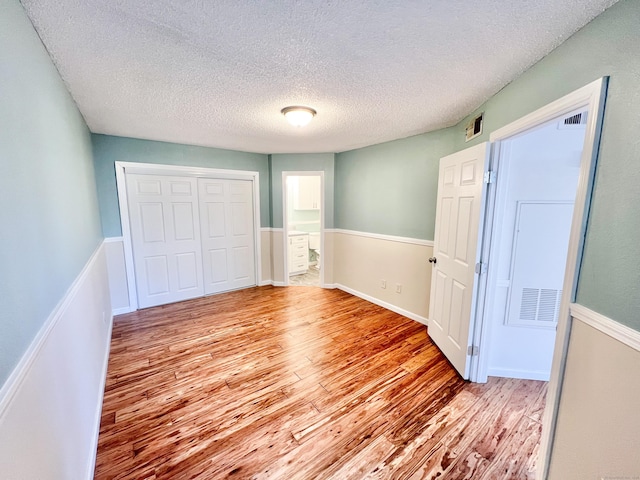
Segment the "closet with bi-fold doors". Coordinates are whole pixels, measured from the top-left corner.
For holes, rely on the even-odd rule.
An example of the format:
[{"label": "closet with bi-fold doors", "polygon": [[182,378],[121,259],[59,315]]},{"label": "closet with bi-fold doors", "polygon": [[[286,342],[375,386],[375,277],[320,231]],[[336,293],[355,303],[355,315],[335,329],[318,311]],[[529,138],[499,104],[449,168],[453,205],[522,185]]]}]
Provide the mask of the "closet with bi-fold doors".
[{"label": "closet with bi-fold doors", "polygon": [[211,294],[254,286],[258,277],[257,260],[258,230],[256,226],[257,207],[256,196],[257,174],[253,177],[240,174],[182,174],[178,171],[146,169],[125,166],[126,199],[130,242],[138,307],[143,308],[175,302]]}]

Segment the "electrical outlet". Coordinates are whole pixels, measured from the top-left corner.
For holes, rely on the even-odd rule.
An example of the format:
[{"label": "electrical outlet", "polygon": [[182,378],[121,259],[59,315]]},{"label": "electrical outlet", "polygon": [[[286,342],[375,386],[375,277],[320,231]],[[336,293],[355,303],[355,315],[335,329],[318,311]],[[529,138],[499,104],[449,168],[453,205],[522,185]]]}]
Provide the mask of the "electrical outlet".
[{"label": "electrical outlet", "polygon": [[402,290],[402,285],[400,284],[396,284],[396,293],[400,294]]},{"label": "electrical outlet", "polygon": [[380,286],[382,289],[386,289],[386,279],[385,281],[384,279],[380,281]]}]

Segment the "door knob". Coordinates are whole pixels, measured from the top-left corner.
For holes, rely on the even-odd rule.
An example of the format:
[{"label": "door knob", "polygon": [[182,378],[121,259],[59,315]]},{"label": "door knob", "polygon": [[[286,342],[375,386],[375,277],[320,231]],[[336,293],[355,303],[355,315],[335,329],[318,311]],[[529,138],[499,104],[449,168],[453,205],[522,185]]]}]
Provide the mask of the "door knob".
[{"label": "door knob", "polygon": [[435,265],[437,262],[437,258],[435,257],[431,257],[428,259],[429,263],[431,263]]}]

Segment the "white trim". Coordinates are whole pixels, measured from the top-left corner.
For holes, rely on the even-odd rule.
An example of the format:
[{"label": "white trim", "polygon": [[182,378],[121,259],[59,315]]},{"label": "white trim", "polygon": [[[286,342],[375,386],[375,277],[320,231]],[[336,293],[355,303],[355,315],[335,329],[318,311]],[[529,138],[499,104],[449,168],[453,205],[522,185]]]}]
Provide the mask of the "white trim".
[{"label": "white trim", "polygon": [[571,326],[569,305],[575,298],[579,273],[583,252],[589,211],[604,115],[604,107],[609,77],[604,77],[579,90],[574,96],[574,108],[587,107],[589,112],[587,121],[584,146],[581,158],[579,180],[571,230],[563,292],[559,313],[553,361],[545,411],[543,418],[543,426],[539,454],[539,464],[543,468],[538,468],[537,479],[544,480],[548,475],[562,387],[566,364]]},{"label": "white trim", "polygon": [[31,367],[44,345],[51,332],[71,303],[92,269],[104,246],[104,242],[101,242],[91,256],[80,273],[75,279],[62,298],[52,311],[43,324],[16,366],[0,389],[0,420],[3,416],[5,411],[29,372]]},{"label": "white trim", "polygon": [[[128,313],[135,311],[131,306],[131,302],[128,282],[125,256],[124,249],[124,238],[121,236],[117,237],[108,237],[104,239],[105,245],[118,244],[122,244],[121,255],[118,256],[117,260],[125,263],[124,272],[123,277],[111,278],[116,276],[116,274],[112,268],[114,260],[116,260],[113,256],[113,252],[110,253],[110,249],[107,247],[106,252],[107,266],[109,277],[110,288],[112,288],[113,283],[120,283],[124,282],[127,286],[127,305],[123,305],[123,302],[120,302],[121,298],[116,298],[113,290],[110,291],[112,310],[112,316]],[[114,309],[114,305],[122,305],[119,307]]]},{"label": "white trim", "polygon": [[97,452],[100,430],[102,408],[103,406],[107,375],[113,327],[113,313],[112,316],[108,323],[107,340],[107,350],[104,356],[101,372],[101,382],[98,394],[98,402],[96,403],[95,418],[95,424],[94,429],[95,433],[91,445],[91,450],[94,454],[90,458],[86,472],[87,472],[86,478],[90,479],[94,477],[96,461],[97,459]]},{"label": "white trim", "polygon": [[112,310],[112,315],[115,316],[130,313],[136,311],[130,306],[126,306],[128,307],[123,307],[115,309]]},{"label": "white trim", "polygon": [[257,178],[259,172],[255,171],[226,169],[187,166],[130,162],[119,161],[115,163],[126,169],[126,173],[153,175],[173,175],[210,178],[212,175],[216,178],[241,179],[250,180]]},{"label": "white trim", "polygon": [[[499,160],[502,142],[580,108],[587,108],[589,112],[586,127],[584,145],[581,158],[579,178],[571,230],[556,337],[547,401],[543,421],[543,426],[536,479],[541,480],[547,478],[566,362],[571,322],[569,304],[575,297],[578,273],[580,267],[590,202],[603,118],[604,103],[608,81],[608,77],[603,77],[491,133],[489,138],[493,143],[492,169]],[[472,381],[482,381],[486,379],[488,368],[488,354],[491,348],[490,341],[490,322],[484,318],[487,314],[485,307],[487,292],[486,281],[480,285],[479,293],[482,303],[479,307],[476,319],[475,334],[476,343],[480,348],[480,355],[472,358],[472,366],[471,377]],[[491,228],[487,228],[483,246],[482,263],[489,263],[489,275],[493,275],[489,255],[491,244]],[[490,184],[490,191],[489,205],[494,205],[496,188]],[[492,222],[493,210],[487,210],[486,219],[489,226]]]},{"label": "white trim", "polygon": [[281,287],[288,286],[281,281],[275,281],[270,279],[268,280],[264,280],[260,282],[259,287],[264,286],[268,286]]},{"label": "white trim", "polygon": [[283,229],[281,228],[265,227],[261,227],[260,230],[262,232],[274,232],[283,231]]},{"label": "white trim", "polygon": [[[505,126],[490,133],[490,141],[493,142],[509,138],[524,132],[535,126],[545,123],[555,118],[575,111],[586,106],[590,106],[594,98],[594,95],[599,96],[600,90],[606,82],[606,78],[601,78],[564,96]],[[589,128],[589,120],[586,128]],[[593,118],[592,114],[588,115]]]},{"label": "white trim", "polygon": [[549,372],[541,371],[535,371],[519,370],[511,369],[491,368],[487,371],[489,376],[509,378],[522,379],[528,380],[549,381]]},{"label": "white trim", "polygon": [[137,310],[138,306],[137,290],[134,265],[133,251],[130,228],[126,182],[125,170],[127,163],[115,161],[116,178],[116,182],[121,223],[121,228],[125,261],[125,267],[127,278],[127,286],[129,297],[129,308],[133,311]]},{"label": "white trim", "polygon": [[124,242],[124,238],[122,236],[119,236],[115,237],[108,237],[104,238],[104,243],[113,243]]},{"label": "white trim", "polygon": [[334,284],[329,288],[337,288],[358,297],[377,305],[416,321],[428,327],[428,319],[424,317],[399,307],[371,296],[348,287],[341,284]]},{"label": "white trim", "polygon": [[330,232],[335,233],[371,238],[388,241],[433,247],[435,242],[432,240],[426,240],[414,238],[397,236],[365,232],[342,229],[331,229]]},{"label": "white trim", "polygon": [[125,257],[125,263],[130,304],[130,311],[138,310],[138,303],[129,218],[126,182],[126,173],[187,176],[194,177],[219,178],[245,180],[251,181],[253,185],[254,215],[254,240],[256,285],[260,284],[260,279],[262,275],[261,234],[259,172],[255,171],[236,170],[169,165],[129,162],[116,161],[115,164],[117,189],[121,222],[121,226]]},{"label": "white trim", "polygon": [[640,352],[640,332],[615,321],[580,304],[572,303],[570,306],[571,316],[575,319],[587,324],[605,334],[635,350]]},{"label": "white trim", "polygon": [[[34,436],[43,435],[35,451],[14,457],[7,463],[6,452],[0,452],[0,463],[7,466],[10,478],[32,478],[52,467],[62,468],[73,477],[91,479],[94,474],[104,393],[107,374],[113,323],[109,299],[105,245],[110,242],[103,239],[58,303],[50,313],[0,390],[0,435],[3,441],[10,437],[21,444]],[[81,381],[79,375],[90,382],[81,382],[80,388],[68,389],[69,378],[57,383],[50,375],[53,370]],[[51,459],[41,457],[37,452],[43,448],[57,450],[61,464],[51,464]],[[78,356],[83,349],[68,351],[68,342],[82,342],[86,348],[91,343],[91,349],[83,351],[91,357]],[[50,441],[60,442],[59,447],[47,446]],[[34,410],[40,413],[32,418],[41,420],[30,420]],[[71,403],[79,408],[71,410],[67,408]],[[71,364],[80,368],[68,371]],[[61,472],[48,472],[55,476]]]}]

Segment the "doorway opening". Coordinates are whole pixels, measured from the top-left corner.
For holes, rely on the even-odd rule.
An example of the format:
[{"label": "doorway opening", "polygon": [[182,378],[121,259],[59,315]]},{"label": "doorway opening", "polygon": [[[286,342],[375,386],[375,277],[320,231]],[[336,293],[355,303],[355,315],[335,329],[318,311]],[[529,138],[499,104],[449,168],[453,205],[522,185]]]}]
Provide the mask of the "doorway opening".
[{"label": "doorway opening", "polygon": [[323,191],[323,172],[283,172],[283,200],[285,233],[284,237],[285,285],[308,286],[322,287],[324,277],[323,264],[324,260],[323,251],[324,212]]},{"label": "doorway opening", "polygon": [[532,128],[501,142],[492,170],[499,179],[496,184],[492,238],[489,252],[492,274],[487,280],[486,319],[489,323],[488,375],[513,378],[548,381],[550,377],[573,216],[588,114],[587,109],[579,109]]}]

